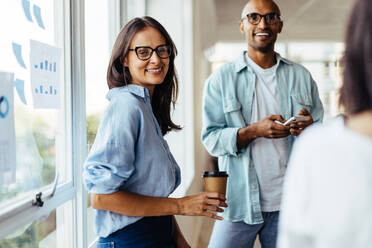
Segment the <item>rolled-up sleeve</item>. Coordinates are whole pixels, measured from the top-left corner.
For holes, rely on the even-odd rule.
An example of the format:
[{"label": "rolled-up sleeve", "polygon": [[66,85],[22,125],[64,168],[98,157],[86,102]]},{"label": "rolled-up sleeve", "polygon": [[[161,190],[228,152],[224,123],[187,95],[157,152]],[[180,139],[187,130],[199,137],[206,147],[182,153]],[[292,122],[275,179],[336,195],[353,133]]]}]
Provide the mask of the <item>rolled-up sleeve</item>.
[{"label": "rolled-up sleeve", "polygon": [[135,148],[137,136],[140,125],[139,113],[135,111],[135,109],[124,106],[117,106],[120,104],[115,102],[110,104],[104,115],[97,133],[94,143],[85,163],[84,168],[83,177],[85,185],[89,193],[102,194],[108,194],[116,192],[125,183],[135,170],[134,164],[135,158]]},{"label": "rolled-up sleeve", "polygon": [[237,133],[239,128],[235,127],[228,127],[225,117],[223,107],[221,90],[220,86],[221,80],[218,76],[212,75],[206,82],[203,93],[203,119],[202,134],[201,136],[202,142],[207,150],[212,156],[216,156],[231,155],[237,156],[238,152],[237,145]]}]

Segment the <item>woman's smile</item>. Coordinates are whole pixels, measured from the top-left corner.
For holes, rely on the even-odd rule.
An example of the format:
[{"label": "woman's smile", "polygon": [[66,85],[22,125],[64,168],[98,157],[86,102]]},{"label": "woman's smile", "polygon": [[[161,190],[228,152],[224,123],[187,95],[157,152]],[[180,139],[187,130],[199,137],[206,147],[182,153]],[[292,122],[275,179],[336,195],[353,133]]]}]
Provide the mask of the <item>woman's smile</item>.
[{"label": "woman's smile", "polygon": [[147,72],[151,74],[158,75],[162,72],[162,67],[158,68],[151,68],[145,69],[145,72]]}]

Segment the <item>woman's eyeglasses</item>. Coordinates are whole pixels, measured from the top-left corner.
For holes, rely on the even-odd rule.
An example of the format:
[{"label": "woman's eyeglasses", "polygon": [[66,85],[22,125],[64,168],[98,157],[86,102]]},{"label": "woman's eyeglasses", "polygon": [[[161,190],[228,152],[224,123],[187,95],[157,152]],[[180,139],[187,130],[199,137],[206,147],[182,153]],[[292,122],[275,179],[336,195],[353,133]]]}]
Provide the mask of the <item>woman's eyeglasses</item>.
[{"label": "woman's eyeglasses", "polygon": [[256,13],[248,13],[245,18],[247,18],[248,22],[249,22],[254,25],[256,25],[260,23],[262,17],[264,17],[266,24],[270,25],[278,23],[281,19],[280,20],[280,15],[276,13],[270,13],[263,15]]},{"label": "woman's eyeglasses", "polygon": [[162,59],[166,59],[166,58],[170,57],[172,49],[171,50],[171,46],[167,45],[159,45],[154,49],[150,47],[146,46],[140,46],[136,47],[133,49],[127,49],[130,51],[135,51],[136,54],[138,58],[139,59],[144,61],[150,59],[154,51],[155,51],[158,56]]}]

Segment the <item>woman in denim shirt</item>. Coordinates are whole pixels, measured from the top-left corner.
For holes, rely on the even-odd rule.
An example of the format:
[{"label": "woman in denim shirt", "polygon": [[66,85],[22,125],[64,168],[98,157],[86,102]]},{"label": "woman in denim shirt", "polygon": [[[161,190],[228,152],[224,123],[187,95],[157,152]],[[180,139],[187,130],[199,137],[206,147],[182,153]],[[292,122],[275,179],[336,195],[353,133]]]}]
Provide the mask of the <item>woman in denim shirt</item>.
[{"label": "woman in denim shirt", "polygon": [[98,247],[189,247],[181,232],[173,215],[199,215],[221,220],[215,213],[224,211],[221,207],[226,207],[225,196],[217,193],[202,193],[181,198],[167,198],[180,183],[180,170],[169,149],[163,135],[172,130],[181,130],[179,126],[172,122],[170,115],[171,104],[175,103],[177,96],[177,80],[174,63],[177,52],[174,44],[164,27],[150,16],[131,20],[120,32],[114,46],[107,74],[107,79],[110,90],[107,96],[110,102],[101,122],[93,146],[85,163],[84,180],[86,187],[91,195],[91,202],[95,212],[95,230],[99,238]]}]

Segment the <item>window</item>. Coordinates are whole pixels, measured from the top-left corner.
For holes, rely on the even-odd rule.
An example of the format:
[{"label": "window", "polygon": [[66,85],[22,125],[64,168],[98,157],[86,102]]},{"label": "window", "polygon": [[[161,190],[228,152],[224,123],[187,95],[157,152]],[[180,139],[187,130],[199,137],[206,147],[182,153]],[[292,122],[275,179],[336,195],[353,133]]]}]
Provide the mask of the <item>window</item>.
[{"label": "window", "polygon": [[[76,149],[85,139],[85,135],[79,135],[80,112],[85,110],[85,105],[74,104],[82,98],[85,103],[84,92],[80,89],[85,87],[85,80],[79,75],[79,71],[84,71],[81,59],[81,40],[83,40],[81,13],[83,9],[83,1],[55,0],[51,1],[39,0],[2,0],[0,4],[0,28],[2,35],[0,42],[0,84],[9,86],[9,105],[1,104],[0,109],[14,114],[14,118],[8,118],[8,127],[15,128],[13,133],[3,129],[0,132],[0,162],[6,159],[7,163],[0,164],[0,247],[19,247],[21,240],[27,240],[24,247],[84,247],[84,238],[73,236],[76,228],[83,228],[84,218],[80,215],[80,221],[76,217],[84,201],[82,194],[75,198],[76,192],[81,193],[81,182],[77,176],[84,153],[85,147],[81,151]],[[3,71],[13,74],[6,83]],[[1,146],[9,140],[14,142],[14,146]],[[5,95],[4,87],[0,87],[0,95]],[[5,118],[1,118],[0,125],[4,125]],[[7,155],[14,153],[13,157]]]},{"label": "window", "polygon": [[[52,86],[40,84],[37,88],[33,89],[30,76],[30,49],[32,40],[64,49],[64,37],[56,33],[55,29],[63,26],[63,19],[54,13],[58,8],[53,1],[46,1],[38,3],[27,1],[2,1],[0,20],[3,26],[0,50],[2,55],[0,59],[0,70],[14,73],[14,116],[16,148],[16,162],[10,161],[15,172],[13,178],[1,186],[0,203],[4,203],[37,191],[46,186],[52,184],[59,168],[61,176],[61,182],[71,181],[71,172],[61,171],[61,164],[65,164],[66,145],[65,132],[66,128],[64,102],[64,87],[59,87],[58,91]],[[61,101],[60,108],[48,108],[48,106],[34,107],[37,101],[38,95],[32,92],[38,90],[39,94],[50,94],[50,89],[56,92],[56,98]],[[65,71],[63,57],[58,62],[49,61],[49,65],[56,65],[56,70]],[[40,71],[44,65],[45,72],[48,61],[40,61]],[[60,81],[65,82],[65,75],[60,73]],[[44,87],[43,92],[39,90]]]},{"label": "window", "polygon": [[[322,101],[324,109],[324,122],[341,112],[338,105],[338,89],[341,85],[341,74],[338,61],[339,62],[342,56],[344,49],[344,44],[340,42],[290,42],[282,43],[280,42],[276,44],[276,51],[284,57],[289,59],[306,67],[309,71],[317,84],[321,101]],[[209,55],[209,59],[212,63],[212,70],[214,70],[228,61],[230,61],[240,53],[246,49],[246,43],[217,43]],[[315,53],[312,51],[319,51]]]},{"label": "window", "polygon": [[1,241],[0,242],[0,248],[7,248],[30,247],[47,248],[58,247],[58,244],[64,243],[65,247],[73,247],[72,240],[66,240],[64,234],[67,234],[62,230],[70,230],[71,233],[71,228],[66,227],[69,223],[66,221],[60,221],[69,216],[64,216],[65,213],[64,208],[68,207],[71,202],[69,202],[59,207],[51,212],[51,213],[40,220],[34,221],[18,229],[14,234],[9,236]]}]

